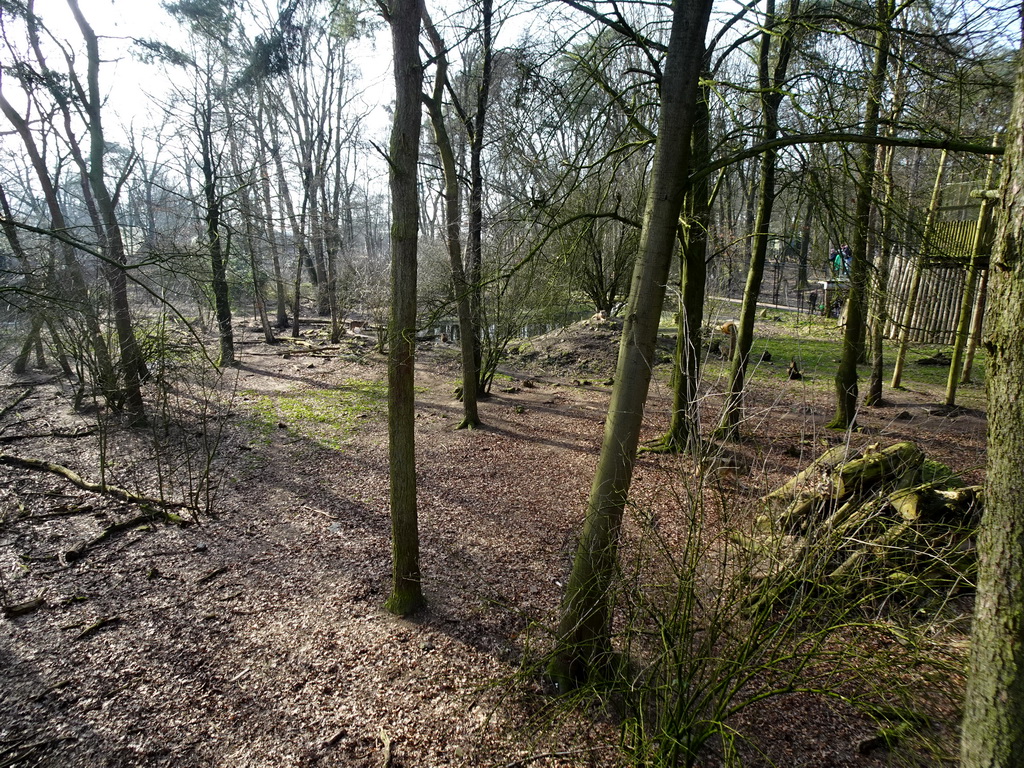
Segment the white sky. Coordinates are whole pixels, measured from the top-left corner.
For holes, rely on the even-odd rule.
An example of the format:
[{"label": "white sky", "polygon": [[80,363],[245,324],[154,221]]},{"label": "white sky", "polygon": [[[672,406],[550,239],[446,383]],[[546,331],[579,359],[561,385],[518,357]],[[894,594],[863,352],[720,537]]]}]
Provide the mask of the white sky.
[{"label": "white sky", "polygon": [[[156,67],[144,65],[134,59],[129,52],[132,38],[151,38],[172,44],[181,39],[177,24],[163,11],[158,0],[78,0],[82,13],[100,38],[101,55],[105,58],[100,70],[100,84],[107,96],[108,110],[105,114],[105,127],[115,131],[119,125],[148,122],[151,105],[151,94],[160,95],[165,92]],[[36,0],[36,12],[54,36],[66,40],[71,48],[81,49],[82,38],[65,0]]]},{"label": "white sky", "polygon": [[[185,37],[177,22],[164,11],[159,0],[78,0],[82,13],[100,37],[101,53],[105,59],[100,71],[100,85],[108,97],[104,123],[113,140],[119,128],[133,125],[138,129],[159,122],[159,108],[155,105],[169,90],[164,81],[165,73],[160,67],[145,65],[131,55],[131,41],[136,38],[154,39],[172,45],[183,45]],[[385,28],[374,40],[360,41],[353,49],[357,65],[363,73],[365,100],[375,110],[370,124],[376,131],[388,125],[388,117],[382,106],[393,101],[393,82],[391,78],[390,39]],[[36,0],[36,11],[54,35],[66,39],[72,47],[81,47],[81,36],[65,0]]]}]

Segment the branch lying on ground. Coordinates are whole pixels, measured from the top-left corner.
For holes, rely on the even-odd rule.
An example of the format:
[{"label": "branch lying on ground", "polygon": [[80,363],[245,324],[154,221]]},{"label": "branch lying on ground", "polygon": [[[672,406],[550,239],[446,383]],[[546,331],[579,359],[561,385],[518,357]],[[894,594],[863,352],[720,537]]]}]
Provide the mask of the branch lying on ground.
[{"label": "branch lying on ground", "polygon": [[35,611],[44,605],[44,596],[42,591],[34,598],[17,603],[0,605],[0,614],[7,618],[11,618],[28,614]]},{"label": "branch lying on ground", "polygon": [[[37,459],[22,458],[8,454],[0,454],[0,465],[4,465],[26,469],[47,472],[61,476],[77,487],[87,491],[107,495],[134,504],[156,507],[164,509],[191,509],[187,504],[147,496],[135,493],[123,488],[102,483],[94,483],[86,480],[72,470],[64,466]],[[159,515],[169,522],[181,524],[188,522],[182,518],[167,511]]]},{"label": "branch lying on ground", "polygon": [[60,430],[55,430],[46,433],[11,435],[0,435],[0,443],[7,443],[35,439],[55,438],[74,439],[92,436],[96,433],[96,429],[92,428],[84,428],[73,432]]},{"label": "branch lying on ground", "polygon": [[22,392],[21,395],[16,398],[14,402],[0,410],[0,421],[4,418],[32,393],[32,389],[30,388]]},{"label": "branch lying on ground", "polygon": [[184,526],[190,524],[186,519],[172,513],[149,509],[143,513],[129,519],[114,523],[106,527],[96,536],[73,547],[57,556],[57,560],[63,565],[80,560],[86,553],[90,549],[119,533],[144,526],[156,520]]}]

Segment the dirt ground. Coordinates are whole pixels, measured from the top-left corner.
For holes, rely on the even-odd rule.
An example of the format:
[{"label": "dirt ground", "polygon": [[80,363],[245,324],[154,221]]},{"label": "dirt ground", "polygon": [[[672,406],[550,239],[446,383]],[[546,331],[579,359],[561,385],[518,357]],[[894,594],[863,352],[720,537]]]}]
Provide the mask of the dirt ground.
[{"label": "dirt ground", "polygon": [[[492,397],[481,403],[482,430],[454,431],[462,410],[451,394],[457,380],[454,349],[425,344],[418,369],[417,442],[422,569],[429,608],[408,621],[383,612],[390,571],[386,419],[379,399],[369,403],[338,436],[267,404],[308,389],[343,392],[357,381],[384,382],[387,367],[364,340],[338,348],[316,342],[263,346],[252,329],[240,328],[241,367],[224,375],[217,406],[196,399],[189,416],[209,408],[213,430],[193,424],[180,437],[217,446],[215,510],[187,526],[140,520],[98,542],[104,528],[137,517],[141,505],[82,490],[54,474],[0,465],[0,597],[8,607],[40,599],[19,615],[0,618],[0,766],[609,766],[619,764],[615,721],[598,710],[551,715],[551,692],[534,667],[547,647],[599,449],[614,357],[614,332],[581,325],[557,355],[544,341],[496,380]],[[901,393],[898,401],[862,415],[863,433],[843,436],[822,429],[832,412],[829,396],[798,381],[781,387],[756,381],[746,409],[744,453],[751,471],[737,485],[714,490],[723,507],[750,515],[757,499],[834,442],[915,440],[928,455],[980,481],[984,454],[985,417],[976,411],[943,417],[933,391]],[[107,481],[154,496],[162,476],[204,477],[202,461],[188,469],[183,454],[154,467],[150,434],[97,428],[97,415],[72,412],[66,387],[50,370],[0,379],[0,454],[57,462],[96,482],[104,463]],[[888,753],[869,744],[878,729],[870,719],[832,701],[795,694],[761,705],[741,722],[764,755],[747,763],[821,767],[889,765]],[[679,501],[695,480],[688,459],[643,454],[632,493],[637,508],[669,518],[684,514]],[[666,426],[671,392],[660,374],[652,387],[646,438],[656,438]],[[711,381],[705,401],[705,424],[711,424],[721,402]]]}]

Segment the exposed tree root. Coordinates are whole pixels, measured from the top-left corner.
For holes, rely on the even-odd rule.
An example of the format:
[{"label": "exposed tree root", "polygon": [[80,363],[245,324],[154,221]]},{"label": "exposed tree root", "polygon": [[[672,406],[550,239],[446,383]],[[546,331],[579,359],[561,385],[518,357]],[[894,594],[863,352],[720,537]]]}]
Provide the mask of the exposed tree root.
[{"label": "exposed tree root", "polygon": [[639,453],[666,454],[673,455],[683,453],[684,447],[670,435],[666,435],[643,445],[639,449]]},{"label": "exposed tree root", "polygon": [[639,452],[644,453],[665,454],[674,455],[688,453],[700,454],[703,450],[703,443],[698,436],[692,436],[688,439],[679,435],[675,431],[671,430],[659,438],[650,441],[639,447]]}]

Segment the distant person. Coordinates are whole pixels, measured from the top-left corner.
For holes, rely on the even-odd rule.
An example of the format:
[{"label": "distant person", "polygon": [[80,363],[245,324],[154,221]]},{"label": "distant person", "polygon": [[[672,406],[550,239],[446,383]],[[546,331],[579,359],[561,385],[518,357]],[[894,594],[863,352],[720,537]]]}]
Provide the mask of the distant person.
[{"label": "distant person", "polygon": [[850,264],[852,259],[852,252],[849,246],[845,244],[830,253],[830,264],[833,275],[837,277],[845,277],[849,275]]}]

